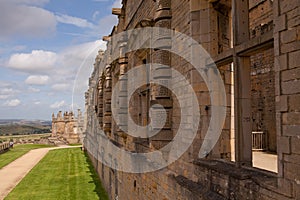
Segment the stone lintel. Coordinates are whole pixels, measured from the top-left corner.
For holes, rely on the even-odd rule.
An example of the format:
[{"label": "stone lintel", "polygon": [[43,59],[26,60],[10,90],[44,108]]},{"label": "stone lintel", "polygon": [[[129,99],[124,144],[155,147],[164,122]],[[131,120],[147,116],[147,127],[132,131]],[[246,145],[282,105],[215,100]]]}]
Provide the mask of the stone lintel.
[{"label": "stone lintel", "polygon": [[114,15],[121,16],[122,14],[122,9],[120,8],[112,8],[112,14]]}]

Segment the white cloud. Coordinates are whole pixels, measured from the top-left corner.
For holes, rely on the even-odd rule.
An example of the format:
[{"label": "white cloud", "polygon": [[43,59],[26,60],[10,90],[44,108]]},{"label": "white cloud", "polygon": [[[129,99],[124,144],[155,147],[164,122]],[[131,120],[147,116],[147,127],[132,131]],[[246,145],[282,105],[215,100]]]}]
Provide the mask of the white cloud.
[{"label": "white cloud", "polygon": [[28,37],[39,37],[52,35],[56,30],[56,26],[57,22],[54,14],[42,8],[37,7],[35,6],[42,5],[48,1],[34,0],[36,1],[30,0],[14,0],[12,1],[1,1],[0,12],[0,40],[5,40],[11,38],[15,36]]},{"label": "white cloud", "polygon": [[3,88],[0,90],[0,94],[10,94],[14,93],[14,90],[11,88]]},{"label": "white cloud", "polygon": [[92,20],[96,20],[100,13],[99,11],[95,11],[93,14],[92,18],[94,19]]},{"label": "white cloud", "polygon": [[48,51],[38,50],[33,50],[32,52],[27,54],[23,53],[13,54],[10,58],[8,62],[8,66],[11,68],[17,69],[22,71],[35,72],[42,72],[55,66],[56,60],[57,62],[57,57],[56,53]]},{"label": "white cloud", "polygon": [[2,88],[2,89],[6,87],[10,87],[12,84],[8,82],[4,81],[1,81],[0,79],[0,88]]},{"label": "white cloud", "polygon": [[9,100],[4,103],[4,106],[13,107],[15,107],[21,104],[21,101],[18,99],[12,99],[14,100]]},{"label": "white cloud", "polygon": [[34,50],[30,53],[18,53],[11,55],[6,65],[10,68],[36,75],[45,74],[53,78],[54,82],[59,83],[67,81],[74,80],[76,75],[78,67],[85,67],[90,74],[95,58],[99,49],[106,49],[106,43],[101,40],[96,40],[96,41],[84,43],[77,45],[71,46],[67,48],[62,51],[57,53],[49,51],[39,50]]},{"label": "white cloud", "polygon": [[67,15],[61,14],[60,15],[56,15],[56,18],[58,22],[62,23],[69,24],[82,28],[94,28],[94,25],[93,24],[89,22],[85,19],[80,18]]},{"label": "white cloud", "polygon": [[[7,45],[0,46],[0,54],[11,54],[13,52],[18,52],[23,51],[28,47],[24,45],[20,45],[12,46],[9,44]],[[1,60],[0,58],[0,66],[2,63],[2,66],[5,62],[3,61],[6,60],[2,58]]]},{"label": "white cloud", "polygon": [[115,16],[113,15],[109,15],[99,19],[99,20],[97,24],[94,29],[93,29],[89,32],[86,33],[92,36],[98,36],[99,38],[99,35],[102,36],[106,35],[111,33],[112,30],[114,25],[117,24],[118,20],[119,19]]},{"label": "white cloud", "polygon": [[[84,93],[87,89],[89,78],[94,67],[95,58],[100,48],[101,49],[105,49],[106,43],[100,40],[95,40],[97,41],[88,42],[77,45],[70,46],[59,52],[54,52],[35,50],[30,53],[19,53],[12,55],[7,63],[9,63],[10,68],[19,71],[25,72],[28,76],[24,79],[26,84],[20,85],[20,90],[27,92],[28,95],[35,98],[39,98],[38,95],[45,94],[46,98],[42,97],[43,100],[32,100],[30,103],[24,100],[24,104],[33,106],[38,106],[33,102],[43,102],[40,105],[48,104],[50,109],[64,108],[69,109],[70,102],[64,99],[70,98],[73,91],[73,87],[75,87],[74,99],[74,104],[80,105],[82,109],[84,105]],[[0,88],[7,88],[6,92],[13,92],[12,88],[15,84],[8,84],[0,81]],[[64,101],[52,102],[48,101],[52,99],[55,99],[59,94]],[[15,95],[11,96],[0,96],[0,98],[5,98],[6,100],[16,98]],[[46,84],[50,84],[43,87],[38,87]],[[2,94],[0,89],[0,95],[5,95],[7,94]],[[23,98],[19,100],[23,102]]]},{"label": "white cloud", "polygon": [[[102,41],[98,40],[96,41],[90,42],[77,45],[67,48],[58,54],[58,65],[60,66],[54,73],[56,74],[53,76],[56,80],[56,82],[68,81],[72,81],[72,85],[77,73],[77,72],[80,67],[82,67],[89,73],[91,73],[92,67],[96,56],[99,49],[105,47],[105,43]],[[56,79],[60,78],[60,80]]]},{"label": "white cloud", "polygon": [[25,81],[26,84],[31,85],[46,85],[49,81],[50,77],[49,79],[49,76],[40,76],[32,75],[28,77]]},{"label": "white cloud", "polygon": [[10,96],[11,95],[4,95],[0,94],[0,100],[8,99]]},{"label": "white cloud", "polygon": [[60,59],[64,59],[64,63],[67,64],[71,64],[71,62],[69,61],[76,59],[77,63],[79,60],[80,62],[76,64],[80,64],[87,59],[95,59],[96,56],[99,49],[105,48],[106,43],[101,40],[98,40],[73,46],[67,48],[62,52],[60,54]]},{"label": "white cloud", "polygon": [[[101,36],[100,37],[110,34],[115,24],[116,25],[118,22],[118,17],[114,15],[109,14],[111,15],[104,16],[99,19],[98,16],[99,15],[100,15],[99,11],[95,11],[97,12],[94,12],[92,17],[94,21],[96,21],[91,29],[87,30],[85,33],[85,37],[90,37],[94,38],[97,37]],[[111,13],[111,9],[114,8],[121,8],[122,6],[122,0],[114,0],[116,1],[108,0],[93,0],[97,2],[111,1],[112,3],[111,3],[109,7],[107,7],[110,11]]]},{"label": "white cloud", "polygon": [[[112,6],[114,8],[120,8],[122,5],[122,0],[115,0]],[[106,2],[111,0],[92,0],[95,2]]]},{"label": "white cloud", "polygon": [[39,101],[34,102],[35,105],[40,105],[42,103]]},{"label": "white cloud", "polygon": [[29,87],[28,91],[29,89],[29,92],[33,93],[37,93],[40,92],[40,89],[32,87]]},{"label": "white cloud", "polygon": [[66,106],[66,104],[64,100],[60,101],[58,101],[51,105],[50,104],[50,108],[55,109],[56,109]]},{"label": "white cloud", "polygon": [[121,8],[122,6],[122,0],[117,0],[114,2],[112,7],[115,8]]},{"label": "white cloud", "polygon": [[54,84],[51,88],[56,91],[62,91],[71,90],[71,86],[67,83],[61,83],[57,84]]},{"label": "white cloud", "polygon": [[7,99],[15,95],[18,91],[11,88],[4,87],[0,89],[0,99]]}]

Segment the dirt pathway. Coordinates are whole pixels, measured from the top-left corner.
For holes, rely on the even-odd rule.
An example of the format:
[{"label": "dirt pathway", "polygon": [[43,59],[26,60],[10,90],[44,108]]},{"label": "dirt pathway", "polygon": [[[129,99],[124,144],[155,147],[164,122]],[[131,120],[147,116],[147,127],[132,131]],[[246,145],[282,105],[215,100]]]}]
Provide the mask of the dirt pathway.
[{"label": "dirt pathway", "polygon": [[67,146],[60,146],[62,147],[45,148],[37,149],[29,151],[29,152],[11,163],[1,169],[0,170],[0,200],[3,200],[13,189],[30,171],[49,151],[54,149],[69,148],[75,148],[77,147]]}]

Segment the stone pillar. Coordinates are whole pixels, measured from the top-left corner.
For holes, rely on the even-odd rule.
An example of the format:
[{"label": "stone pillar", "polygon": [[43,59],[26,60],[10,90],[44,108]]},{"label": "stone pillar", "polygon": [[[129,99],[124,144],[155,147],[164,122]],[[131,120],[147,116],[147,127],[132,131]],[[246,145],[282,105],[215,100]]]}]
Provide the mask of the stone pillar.
[{"label": "stone pillar", "polygon": [[103,75],[103,73],[100,73],[100,75],[98,85],[98,118],[100,126],[101,127],[103,127],[103,81],[104,83],[103,78],[104,80]]},{"label": "stone pillar", "polygon": [[[161,129],[160,133],[151,138],[151,144],[155,149],[159,149],[171,141],[173,137],[171,120],[172,108],[172,103],[171,92],[166,88],[162,86],[158,85],[154,85],[151,89],[151,98],[150,105],[152,108],[152,129],[154,130]],[[155,27],[167,29],[171,30],[171,0],[156,0],[156,11],[154,20],[155,22]],[[172,77],[170,69],[163,66],[158,66],[151,69],[153,72],[153,79],[159,82],[168,84],[169,86]],[[157,49],[153,51],[152,58],[152,63],[160,64],[171,67],[171,56],[170,52],[166,50]],[[171,49],[171,37],[170,32],[164,32],[160,31],[154,39],[155,46],[160,47],[166,49]],[[164,112],[161,107],[156,107],[152,105],[158,104],[163,106],[167,113],[166,123],[164,124],[161,123],[161,113]]]},{"label": "stone pillar", "polygon": [[103,105],[104,109],[103,122],[103,128],[105,133],[110,133],[111,131],[111,123],[112,119],[111,106],[112,86],[111,67],[111,65],[107,65],[105,69],[105,76],[104,95],[104,101]]},{"label": "stone pillar", "polygon": [[53,112],[52,117],[52,132],[51,137],[55,137],[57,133],[56,128],[56,122],[57,118],[56,120],[55,116]]},{"label": "stone pillar", "polygon": [[60,120],[62,120],[62,111],[59,111],[57,115],[57,119]]},{"label": "stone pillar", "polygon": [[128,81],[126,72],[127,72],[128,63],[128,59],[124,53],[127,47],[127,43],[125,42],[121,42],[120,49],[119,68],[120,66],[119,81],[120,85],[119,92],[119,111],[118,115],[119,119],[119,125],[118,123],[119,129],[119,131],[128,133],[127,132],[128,128],[128,100],[127,87],[127,83]]},{"label": "stone pillar", "polygon": [[[87,92],[85,92],[85,109],[83,123],[83,131],[84,135],[87,130],[88,122],[88,114],[89,110],[88,101],[89,93]],[[85,137],[85,135],[82,136]]]},{"label": "stone pillar", "polygon": [[300,175],[299,171],[300,167],[300,159],[296,159],[300,157],[300,139],[299,135],[300,125],[300,72],[300,64],[299,60],[300,56],[300,25],[299,21],[300,15],[299,10],[300,4],[300,0],[292,0],[288,1],[274,0],[273,8],[274,22],[274,49],[275,79],[276,113],[277,150],[278,152],[278,174],[279,178],[278,187],[283,191],[286,196],[293,196],[293,199],[300,199],[300,183],[299,179]]},{"label": "stone pillar", "polygon": [[[235,90],[234,92],[235,96],[234,100],[235,104],[235,130],[236,135],[235,150],[235,159],[238,166],[246,165],[248,166],[252,166],[252,140],[251,99],[251,91],[250,62],[250,57],[241,57],[234,53],[234,80]],[[234,46],[241,44],[249,40],[249,8],[248,1],[235,0],[233,3],[233,40]]]}]

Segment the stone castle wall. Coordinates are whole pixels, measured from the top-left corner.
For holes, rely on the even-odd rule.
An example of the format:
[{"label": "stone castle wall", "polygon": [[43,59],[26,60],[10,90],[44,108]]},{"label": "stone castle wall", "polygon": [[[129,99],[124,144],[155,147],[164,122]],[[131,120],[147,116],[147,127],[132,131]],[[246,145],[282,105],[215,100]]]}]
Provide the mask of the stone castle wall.
[{"label": "stone castle wall", "polygon": [[[236,0],[232,1],[226,0],[215,1],[203,0],[151,0],[129,1],[123,0],[123,8],[112,10],[119,18],[119,23],[105,40],[120,52],[127,46],[120,41],[111,41],[110,37],[122,31],[148,26],[163,27],[184,33],[197,41],[208,51],[218,67],[224,84],[227,102],[227,110],[225,122],[219,139],[213,150],[202,159],[197,158],[200,148],[204,141],[211,117],[211,99],[207,86],[203,79],[189,63],[181,57],[160,49],[147,49],[131,52],[111,63],[107,59],[110,49],[105,52],[100,51],[95,63],[95,69],[89,81],[89,89],[86,95],[86,137],[84,143],[99,176],[112,199],[221,199],[300,199],[299,171],[300,163],[299,138],[299,80],[299,26],[299,1],[295,0],[252,0],[248,2]],[[150,152],[158,149],[173,140],[181,123],[186,123],[185,136],[182,141],[189,140],[190,125],[194,123],[187,118],[182,119],[179,105],[174,94],[162,87],[150,84],[143,86],[131,97],[126,96],[126,86],[131,82],[126,78],[125,73],[137,66],[149,63],[159,63],[171,66],[179,72],[189,81],[198,99],[201,118],[196,136],[190,148],[177,160],[166,168],[154,172],[135,174],[118,171],[107,166],[114,159],[114,165],[122,165],[114,155],[107,155],[110,150],[98,144],[104,137],[123,150],[135,152]],[[119,81],[122,89],[118,95],[118,117],[126,120],[128,112],[136,123],[142,126],[149,124],[148,109],[158,102],[168,111],[168,120],[163,129],[154,137],[147,139],[136,138],[126,133],[126,123],[117,124],[112,115],[112,90]],[[267,135],[267,149],[278,153],[278,173],[269,172],[252,167],[251,131],[264,131]],[[177,76],[167,77],[167,81],[177,80]],[[158,115],[154,115],[154,120],[160,119]],[[185,88],[178,88],[183,94]],[[138,74],[146,78],[148,74]],[[127,99],[130,103],[128,108],[126,104]],[[182,49],[183,54],[190,54]]]}]

